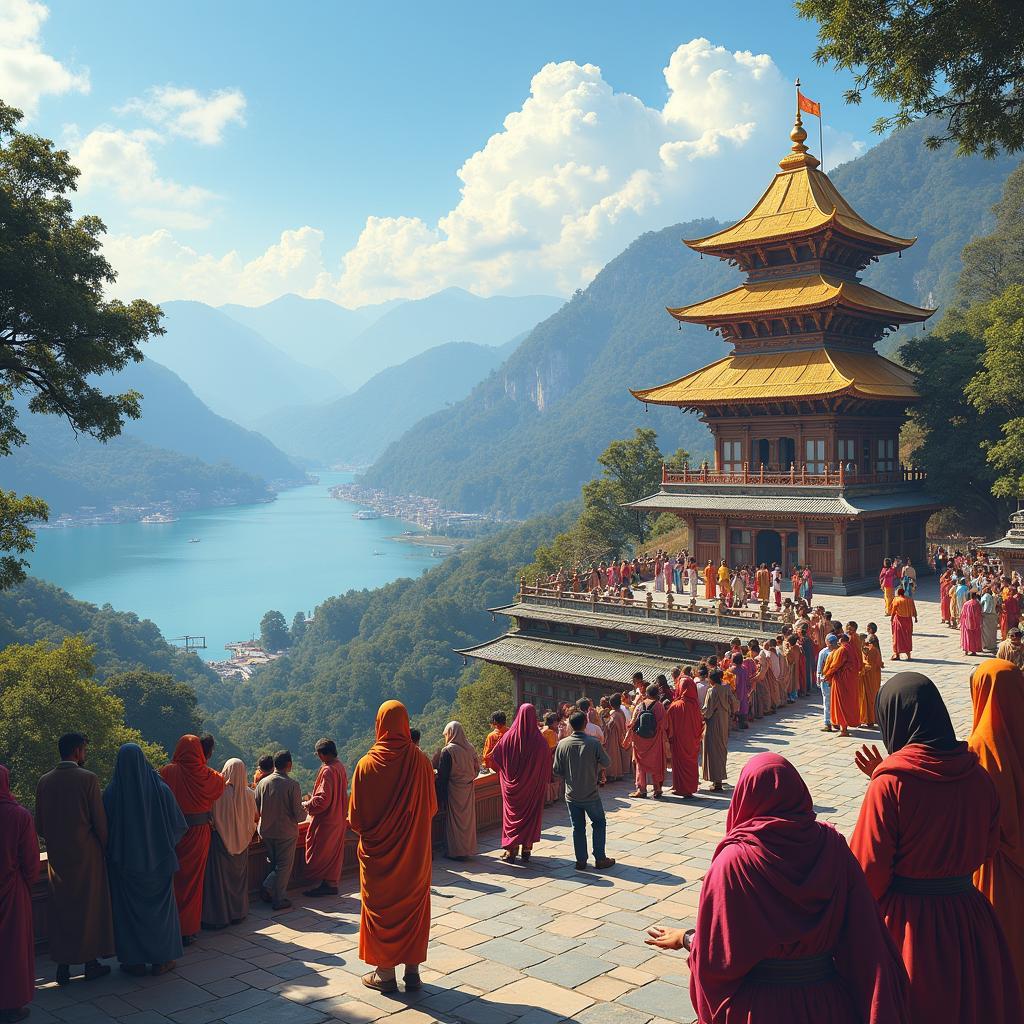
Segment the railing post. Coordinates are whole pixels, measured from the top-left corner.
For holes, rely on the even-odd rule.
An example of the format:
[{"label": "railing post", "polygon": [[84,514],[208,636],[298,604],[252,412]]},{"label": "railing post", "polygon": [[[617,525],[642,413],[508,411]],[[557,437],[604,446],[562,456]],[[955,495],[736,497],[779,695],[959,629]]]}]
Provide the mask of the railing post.
[{"label": "railing post", "polygon": [[519,591],[520,599],[524,595],[526,588],[526,581],[525,576],[520,576],[520,582]]},{"label": "railing post", "polygon": [[661,481],[663,485],[667,482],[667,467],[663,462],[662,466]]},{"label": "railing post", "polygon": [[790,483],[795,485],[795,472],[796,474],[795,463],[791,462],[790,471]]},{"label": "railing post", "polygon": [[745,484],[749,482],[749,465],[746,461],[742,464],[743,482]]},{"label": "railing post", "polygon": [[763,485],[764,480],[764,476],[765,468],[763,461],[760,466],[760,481]]},{"label": "railing post", "polygon": [[646,594],[646,609],[647,617],[650,617],[652,612],[653,606],[653,594],[649,590]]},{"label": "railing post", "polygon": [[672,611],[674,602],[672,593],[668,592],[666,600],[666,606],[669,613]]},{"label": "railing post", "polygon": [[839,483],[841,487],[845,482],[845,462],[840,461],[838,470],[839,474]]}]

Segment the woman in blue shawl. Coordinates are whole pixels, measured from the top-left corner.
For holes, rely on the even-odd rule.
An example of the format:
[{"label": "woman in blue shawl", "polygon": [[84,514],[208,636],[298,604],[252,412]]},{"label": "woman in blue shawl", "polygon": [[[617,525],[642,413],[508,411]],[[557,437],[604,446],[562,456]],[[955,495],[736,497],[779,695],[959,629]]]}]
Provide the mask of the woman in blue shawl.
[{"label": "woman in blue shawl", "polygon": [[119,749],[112,778],[103,795],[109,830],[107,861],[113,914],[116,952],[123,971],[135,975],[145,974],[150,963],[154,976],[168,972],[183,951],[172,880],[178,865],[175,848],[188,826],[170,789],[149,765],[140,746],[128,742]]}]

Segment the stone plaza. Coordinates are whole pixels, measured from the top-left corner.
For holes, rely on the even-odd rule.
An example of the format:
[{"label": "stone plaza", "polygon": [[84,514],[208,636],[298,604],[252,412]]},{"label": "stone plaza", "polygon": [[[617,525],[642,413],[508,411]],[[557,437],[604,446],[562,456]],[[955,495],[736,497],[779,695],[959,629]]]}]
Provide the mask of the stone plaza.
[{"label": "stone plaza", "polygon": [[[360,978],[369,968],[358,959],[359,882],[345,876],[339,897],[296,900],[293,909],[276,913],[256,902],[244,924],[221,932],[204,932],[170,975],[140,980],[115,971],[107,978],[59,989],[53,981],[54,965],[43,955],[37,959],[38,988],[30,1019],[36,1022],[147,1024],[315,1024],[334,1020],[354,1024],[428,1024],[433,1021],[455,1024],[551,1024],[567,1018],[587,1024],[640,1024],[693,1021],[685,953],[662,953],[644,944],[645,929],[656,924],[693,926],[703,876],[724,833],[731,786],[722,793],[701,792],[697,799],[629,800],[626,780],[602,790],[608,815],[608,853],[619,861],[608,873],[575,872],[566,808],[557,804],[546,810],[544,833],[530,864],[502,865],[497,829],[480,835],[481,853],[467,864],[436,857],[433,874],[433,927],[421,992],[384,996],[361,986]],[[877,730],[853,729],[849,739],[821,732],[821,701],[802,700],[730,737],[729,776],[733,784],[748,757],[767,750],[784,755],[797,766],[811,791],[819,817],[850,835],[868,782],[852,763],[861,742],[880,742]],[[959,736],[966,737],[971,725],[969,678],[973,664],[959,649],[959,633],[939,623],[936,582],[929,578],[919,589],[913,662],[896,665],[887,659],[888,627],[880,594],[824,599],[836,619],[879,622],[886,678],[906,668],[924,672],[940,686]]]}]

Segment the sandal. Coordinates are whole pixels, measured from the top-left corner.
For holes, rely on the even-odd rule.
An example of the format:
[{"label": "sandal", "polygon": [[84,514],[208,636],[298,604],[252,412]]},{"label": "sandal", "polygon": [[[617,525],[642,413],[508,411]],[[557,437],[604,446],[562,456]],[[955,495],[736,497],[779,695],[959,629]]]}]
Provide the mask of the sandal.
[{"label": "sandal", "polygon": [[405,991],[419,991],[422,987],[422,982],[419,973],[406,971],[404,977]]},{"label": "sandal", "polygon": [[500,860],[503,862],[511,864],[515,862],[517,855],[508,850],[504,850],[501,855]]},{"label": "sandal", "polygon": [[638,790],[636,790],[628,795],[631,798],[646,798],[647,796],[646,792],[641,792]]},{"label": "sandal", "polygon": [[380,977],[376,970],[375,970],[361,977],[362,986],[375,990],[383,994],[390,994],[398,992],[397,982],[394,978],[386,980]]}]

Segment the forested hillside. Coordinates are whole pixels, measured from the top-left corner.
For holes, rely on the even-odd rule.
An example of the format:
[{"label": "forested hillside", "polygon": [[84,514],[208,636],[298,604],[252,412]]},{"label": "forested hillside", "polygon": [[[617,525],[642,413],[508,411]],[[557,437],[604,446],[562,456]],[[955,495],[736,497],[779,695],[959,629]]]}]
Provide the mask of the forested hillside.
[{"label": "forested hillside", "polygon": [[352,394],[322,405],[298,407],[266,418],[258,424],[274,442],[289,452],[324,465],[368,465],[408,429],[425,416],[463,398],[510,354],[511,346],[491,347],[460,341],[435,347],[396,366],[383,370]]},{"label": "forested hillside", "polygon": [[[663,307],[684,304],[728,288],[739,278],[718,260],[701,260],[679,241],[715,230],[715,222],[695,221],[644,235],[604,268],[587,289],[534,330],[503,367],[463,401],[420,422],[391,446],[364,477],[367,483],[387,490],[428,494],[465,511],[495,510],[524,517],[574,495],[591,473],[595,457],[613,439],[641,425],[655,426],[667,450],[682,445],[698,456],[707,451],[709,435],[694,417],[663,408],[646,413],[626,390],[672,380],[720,356],[727,349],[716,336],[694,326],[679,331]],[[990,209],[1016,159],[958,158],[952,146],[930,153],[922,144],[931,127],[921,122],[881,143],[862,157],[836,170],[832,177],[860,214],[884,229],[919,236],[919,242],[901,258],[885,257],[866,276],[870,284],[912,302],[940,304],[951,298],[963,244],[992,225]],[[737,217],[751,207],[758,196],[736,196]],[[765,184],[775,168],[765,167]]]}]

